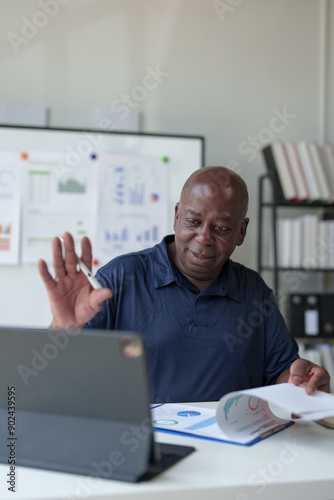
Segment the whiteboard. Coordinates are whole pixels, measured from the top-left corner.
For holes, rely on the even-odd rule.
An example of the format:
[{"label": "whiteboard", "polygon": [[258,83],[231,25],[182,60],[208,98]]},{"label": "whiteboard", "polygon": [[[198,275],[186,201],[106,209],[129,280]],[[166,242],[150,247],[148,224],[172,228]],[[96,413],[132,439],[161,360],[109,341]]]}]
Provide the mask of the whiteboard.
[{"label": "whiteboard", "polygon": [[[0,151],[11,151],[19,154],[31,151],[50,152],[59,152],[65,156],[68,163],[79,168],[82,160],[94,155],[112,154],[119,155],[128,155],[142,157],[160,157],[168,171],[167,180],[167,193],[168,233],[173,232],[173,217],[175,204],[178,200],[183,184],[192,172],[204,166],[204,148],[205,142],[203,136],[179,135],[170,135],[143,133],[126,133],[103,130],[48,128],[30,127],[0,126]],[[36,265],[30,264],[0,265],[0,326],[8,326],[46,327],[50,323],[51,316],[44,286],[39,276]]]}]

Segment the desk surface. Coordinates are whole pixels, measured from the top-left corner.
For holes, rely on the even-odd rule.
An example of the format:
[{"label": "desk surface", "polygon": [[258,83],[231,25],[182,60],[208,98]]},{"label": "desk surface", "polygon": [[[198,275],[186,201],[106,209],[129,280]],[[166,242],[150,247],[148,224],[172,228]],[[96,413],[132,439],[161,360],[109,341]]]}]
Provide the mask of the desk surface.
[{"label": "desk surface", "polygon": [[[299,421],[292,426],[260,442],[248,447],[165,433],[155,433],[158,441],[196,446],[196,451],[151,481],[135,484],[21,467],[16,467],[16,493],[8,491],[7,476],[9,465],[0,464],[0,500],[48,500],[73,499],[106,500],[110,499],[133,500],[201,500],[205,499],[216,500],[262,500],[334,500],[334,430],[327,429],[315,423]],[[216,403],[201,403],[197,406],[215,407]]]}]

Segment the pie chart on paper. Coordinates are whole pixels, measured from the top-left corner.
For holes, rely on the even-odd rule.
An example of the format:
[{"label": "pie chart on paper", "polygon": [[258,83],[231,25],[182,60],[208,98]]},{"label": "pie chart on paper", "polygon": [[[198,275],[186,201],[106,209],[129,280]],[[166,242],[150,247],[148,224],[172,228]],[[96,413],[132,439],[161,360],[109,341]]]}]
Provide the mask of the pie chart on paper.
[{"label": "pie chart on paper", "polygon": [[201,413],[197,411],[191,410],[184,410],[186,411],[181,411],[177,413],[178,416],[185,417],[192,417],[201,415]]}]

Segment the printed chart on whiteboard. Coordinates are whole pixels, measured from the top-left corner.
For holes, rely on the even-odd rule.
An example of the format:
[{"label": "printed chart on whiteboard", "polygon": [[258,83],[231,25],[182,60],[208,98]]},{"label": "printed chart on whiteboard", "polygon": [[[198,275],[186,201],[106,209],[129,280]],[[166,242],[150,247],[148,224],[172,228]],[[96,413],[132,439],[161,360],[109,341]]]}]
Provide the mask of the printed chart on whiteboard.
[{"label": "printed chart on whiteboard", "polygon": [[79,165],[71,167],[66,163],[64,152],[50,151],[29,151],[18,154],[1,151],[0,160],[0,264],[36,263],[40,257],[52,263],[52,239],[66,231],[73,235],[77,253],[81,255],[81,242],[83,235],[90,238],[93,248],[93,257],[95,265],[103,265],[114,257],[124,253],[141,250],[158,243],[167,232],[168,211],[167,169],[160,157],[104,154],[82,158]]},{"label": "printed chart on whiteboard", "polygon": [[51,244],[52,238],[67,231],[71,232],[76,242],[76,249],[80,254],[80,243],[82,236],[87,236],[94,240],[94,235],[96,219],[97,181],[97,171],[95,163],[88,160],[82,161],[80,168],[66,169],[61,169],[63,156],[55,152],[33,152],[24,162],[24,198],[22,249],[22,263],[34,263],[40,258],[50,261],[52,257],[51,250]]},{"label": "printed chart on whiteboard", "polygon": [[100,185],[98,232],[96,254],[99,261],[105,261],[117,255],[148,247],[158,243],[167,232],[167,170],[159,158],[131,156],[99,156],[100,175],[99,179]]},{"label": "printed chart on whiteboard", "polygon": [[19,240],[20,218],[20,171],[19,166],[15,161],[15,156],[10,153],[3,153],[0,158],[0,264],[18,264],[19,260]]}]

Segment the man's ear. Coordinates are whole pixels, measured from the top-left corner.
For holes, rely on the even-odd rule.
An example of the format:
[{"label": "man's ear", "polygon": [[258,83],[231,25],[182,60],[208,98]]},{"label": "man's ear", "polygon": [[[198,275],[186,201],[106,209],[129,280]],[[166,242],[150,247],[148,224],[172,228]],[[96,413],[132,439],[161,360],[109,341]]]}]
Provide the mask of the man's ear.
[{"label": "man's ear", "polygon": [[240,227],[240,232],[238,237],[237,246],[243,245],[242,244],[246,235],[248,223],[249,223],[249,218],[245,218],[242,223]]},{"label": "man's ear", "polygon": [[179,215],[180,205],[179,201],[178,203],[176,203],[174,211],[174,221],[173,228],[175,232],[176,229],[176,225]]}]

